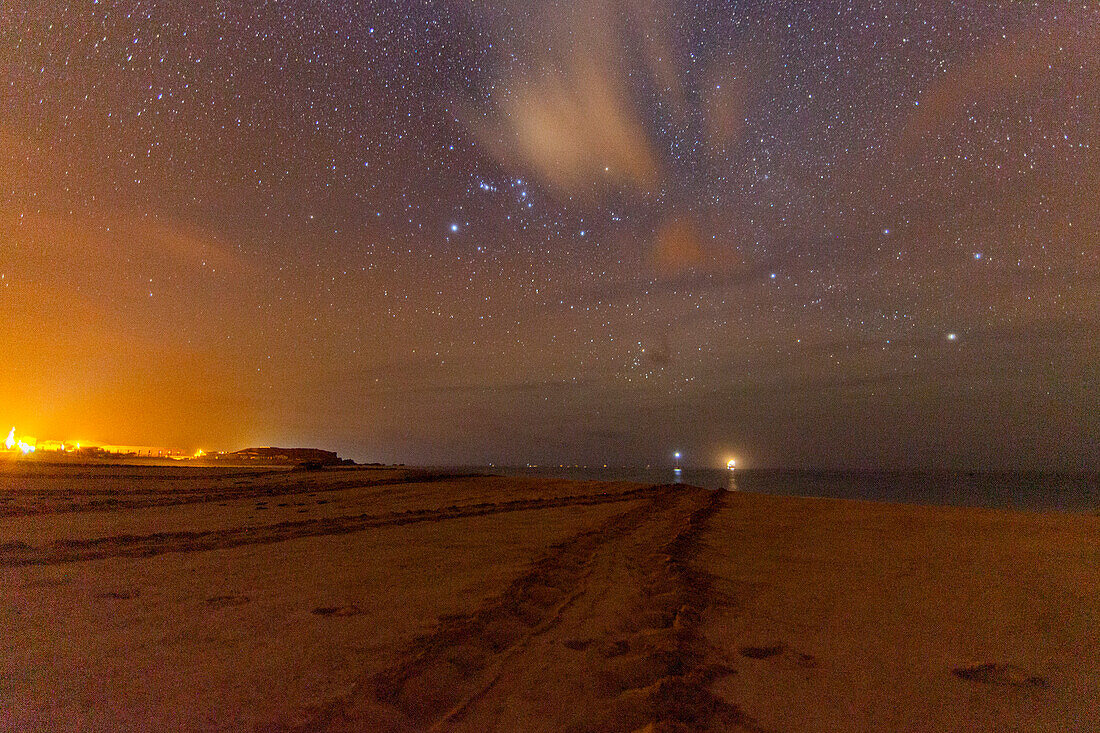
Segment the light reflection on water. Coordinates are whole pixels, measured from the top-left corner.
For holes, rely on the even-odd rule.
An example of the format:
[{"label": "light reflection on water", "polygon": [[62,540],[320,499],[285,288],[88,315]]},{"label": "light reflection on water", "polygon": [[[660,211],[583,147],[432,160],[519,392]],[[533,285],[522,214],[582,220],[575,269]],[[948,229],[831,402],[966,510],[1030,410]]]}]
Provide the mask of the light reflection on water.
[{"label": "light reflection on water", "polygon": [[[723,488],[728,491],[739,491],[736,475],[736,472],[728,469],[724,472],[728,475],[724,487],[717,486],[713,480],[709,482],[707,487],[712,489]],[[679,467],[672,468],[672,478],[671,483],[678,484],[684,484],[685,482],[683,469]]]},{"label": "light reflection on water", "polygon": [[672,483],[743,492],[801,496],[812,496],[924,504],[978,506],[1046,511],[1100,512],[1100,476],[1094,473],[1068,474],[886,471],[794,471],[747,469],[704,469],[689,467],[610,468],[556,467],[505,468],[489,467],[488,472],[508,475],[553,477],[580,480],[625,481],[658,484]]}]

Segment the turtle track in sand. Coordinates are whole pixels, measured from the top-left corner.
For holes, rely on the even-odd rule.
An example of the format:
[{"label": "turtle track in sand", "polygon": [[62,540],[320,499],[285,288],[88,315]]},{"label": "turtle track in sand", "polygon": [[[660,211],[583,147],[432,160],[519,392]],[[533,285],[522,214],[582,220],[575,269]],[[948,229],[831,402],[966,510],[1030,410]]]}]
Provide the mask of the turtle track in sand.
[{"label": "turtle track in sand", "polygon": [[436,629],[409,644],[394,664],[361,680],[351,693],[316,711],[302,730],[352,731],[481,730],[561,730],[577,733],[592,731],[677,730],[760,730],[751,719],[710,692],[710,682],[736,671],[721,663],[701,635],[701,620],[717,599],[709,576],[691,567],[700,534],[724,500],[724,494],[683,487],[659,487],[648,500],[554,546],[501,594],[484,600],[474,612],[441,618]]},{"label": "turtle track in sand", "polygon": [[[96,475],[74,473],[66,477],[75,484],[66,488],[0,489],[0,518],[81,512],[109,512],[156,507],[166,507],[211,502],[224,502],[334,492],[350,489],[433,482],[476,477],[474,473],[437,472],[409,469],[397,476],[370,478],[350,472],[347,478],[334,479],[329,475],[324,475],[325,481],[316,480],[308,474],[285,471],[228,473],[209,477],[209,483],[195,487],[179,487],[174,484],[185,483],[187,477],[159,475],[149,480],[156,481],[153,489],[142,489],[142,476],[134,477],[135,488],[127,491],[107,490],[95,486]],[[288,477],[302,477],[301,481],[287,481]],[[17,506],[7,504],[16,500],[23,502]],[[74,483],[83,480],[86,484]]]},{"label": "turtle track in sand", "polygon": [[245,545],[266,544],[300,538],[351,533],[369,529],[483,516],[502,513],[577,506],[585,506],[642,499],[655,493],[652,487],[641,487],[623,491],[447,506],[440,509],[419,509],[379,514],[361,514],[283,522],[268,525],[196,532],[165,532],[146,535],[120,535],[84,540],[59,540],[43,546],[32,546],[22,542],[0,543],[0,567],[56,564],[119,557],[147,557],[172,552],[190,552],[232,548]]}]

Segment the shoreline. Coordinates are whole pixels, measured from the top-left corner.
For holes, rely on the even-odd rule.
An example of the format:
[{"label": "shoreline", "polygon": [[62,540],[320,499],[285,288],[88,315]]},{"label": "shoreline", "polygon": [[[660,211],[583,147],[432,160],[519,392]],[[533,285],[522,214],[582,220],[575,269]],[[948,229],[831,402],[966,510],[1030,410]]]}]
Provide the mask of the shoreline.
[{"label": "shoreline", "polygon": [[585,480],[624,481],[659,484],[674,483],[761,494],[849,499],[915,505],[981,507],[1033,512],[1092,513],[1100,512],[1100,472],[1058,473],[1029,472],[865,471],[741,469],[733,472],[722,469],[684,469],[678,474],[669,468],[645,469],[496,468],[497,475]]},{"label": "shoreline", "polygon": [[334,465],[317,468],[285,463],[164,462],[157,459],[85,461],[46,461],[34,459],[0,463],[0,516],[6,515],[3,494],[7,485],[15,485],[19,480],[57,476],[92,480],[132,474],[137,478],[214,479],[239,476],[277,475],[306,472],[351,475],[369,474],[383,476],[397,472],[418,476],[476,476],[650,485],[672,484],[767,495],[838,499],[919,506],[944,506],[984,508],[1037,513],[1100,514],[1100,472],[1045,473],[1041,472],[965,472],[900,470],[874,471],[739,469],[736,473],[722,469],[685,469],[678,474],[669,469],[624,468],[596,469],[507,467],[501,466],[416,466],[378,464]]}]

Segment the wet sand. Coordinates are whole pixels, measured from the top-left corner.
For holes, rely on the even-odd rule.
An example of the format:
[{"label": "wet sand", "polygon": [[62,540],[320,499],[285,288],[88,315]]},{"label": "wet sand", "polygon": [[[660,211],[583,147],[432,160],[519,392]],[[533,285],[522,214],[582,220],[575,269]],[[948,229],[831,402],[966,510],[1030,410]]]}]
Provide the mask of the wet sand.
[{"label": "wet sand", "polygon": [[0,619],[0,730],[611,730],[1097,730],[1100,720],[1100,518],[790,498],[627,484],[506,478],[441,477],[397,468],[310,472],[145,470],[139,472],[87,469],[0,475]]}]

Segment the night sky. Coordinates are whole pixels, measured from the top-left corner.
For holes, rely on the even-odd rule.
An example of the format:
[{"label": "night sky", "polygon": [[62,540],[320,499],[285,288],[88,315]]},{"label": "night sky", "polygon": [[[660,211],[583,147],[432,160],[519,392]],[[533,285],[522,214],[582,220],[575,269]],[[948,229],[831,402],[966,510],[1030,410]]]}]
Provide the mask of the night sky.
[{"label": "night sky", "polygon": [[343,2],[0,1],[0,423],[45,438],[219,449],[291,444],[332,448],[357,459],[430,463],[664,463],[680,448],[687,464],[795,467],[1100,468],[1100,4],[1089,2],[881,1],[851,2]]}]

